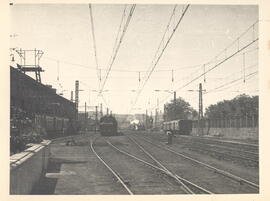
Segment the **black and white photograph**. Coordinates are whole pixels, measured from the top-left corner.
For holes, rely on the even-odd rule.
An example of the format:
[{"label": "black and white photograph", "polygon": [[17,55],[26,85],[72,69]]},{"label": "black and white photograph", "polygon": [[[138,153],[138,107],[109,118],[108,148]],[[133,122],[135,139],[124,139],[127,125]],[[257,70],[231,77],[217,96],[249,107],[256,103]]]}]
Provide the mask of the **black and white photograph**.
[{"label": "black and white photograph", "polygon": [[262,72],[259,67],[261,27],[260,4],[168,3],[92,3],[15,3],[9,2],[9,49],[7,66],[1,67],[8,69],[9,77],[8,99],[9,109],[9,129],[6,134],[9,139],[9,183],[6,184],[10,195],[187,195],[232,194],[259,195],[261,191],[261,116],[261,89],[260,81]]}]

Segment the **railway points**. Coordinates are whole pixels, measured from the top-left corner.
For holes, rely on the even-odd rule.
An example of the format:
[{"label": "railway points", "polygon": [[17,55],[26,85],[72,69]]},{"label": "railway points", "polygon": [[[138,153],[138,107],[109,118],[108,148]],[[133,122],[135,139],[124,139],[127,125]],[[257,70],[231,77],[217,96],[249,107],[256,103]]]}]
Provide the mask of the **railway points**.
[{"label": "railway points", "polygon": [[[259,106],[258,68],[259,50],[259,30],[260,23],[257,5],[239,5],[153,4],[149,5],[137,4],[48,4],[28,4],[12,3],[10,7],[11,19],[10,75],[10,194],[26,195],[30,194],[41,195],[174,195],[253,194],[260,195],[261,185],[260,177]],[[26,35],[25,29],[28,25],[32,27]],[[31,49],[36,44],[39,48]]]},{"label": "railway points", "polygon": [[[258,185],[243,178],[208,164],[174,150],[174,148],[167,148],[169,145],[161,145],[154,139],[148,141],[151,136],[144,137],[143,134],[126,133],[122,136],[106,137],[95,135],[93,132],[86,135],[77,136],[73,137],[78,144],[71,146],[66,146],[65,142],[69,139],[63,138],[55,141],[52,146],[52,156],[49,166],[53,167],[49,171],[36,187],[32,193],[37,194],[130,194],[200,194],[239,193],[254,193],[258,192]],[[54,188],[52,187],[49,192],[45,192],[46,186],[54,180]],[[78,187],[83,185],[82,189],[78,191]],[[54,177],[50,172],[56,172]],[[112,186],[114,186],[111,191],[108,191]],[[75,188],[74,183],[79,186]],[[182,157],[174,157],[178,155]],[[204,166],[207,168],[200,168]]]},{"label": "railway points", "polygon": [[[258,188],[258,185],[243,178],[237,176],[225,171],[212,166],[206,163],[204,163],[189,156],[183,154],[175,151],[168,148],[165,148],[152,142],[148,140],[143,140],[148,143],[147,147],[151,148],[149,147],[149,143],[159,148],[170,152],[178,156],[182,156],[185,159],[187,159],[198,164],[208,168],[214,170],[213,174],[219,173],[224,176],[226,176],[231,179],[234,180],[235,180],[241,183],[245,183],[249,185],[253,188]],[[159,156],[162,154],[155,149],[153,150],[156,150],[151,152],[154,153],[160,153],[154,155]],[[172,159],[170,158],[176,159],[173,157],[169,157],[169,155],[166,157],[163,158]],[[225,184],[223,184],[222,190],[225,190]],[[192,171],[190,172],[196,173],[198,172],[196,171]],[[192,166],[188,168],[187,169],[191,170]],[[207,182],[207,178],[206,180],[202,179],[205,182]],[[167,165],[171,163],[167,161]],[[201,175],[208,175],[205,173]],[[222,180],[223,179],[218,179],[218,181]],[[197,178],[200,178],[200,176],[197,176]],[[229,185],[229,189],[231,186],[233,185]],[[241,187],[243,186],[239,185],[241,189]],[[213,180],[212,183],[215,183]],[[182,162],[181,162],[182,164],[184,163]],[[186,172],[187,174],[189,173],[187,172]],[[200,173],[197,174],[200,175]],[[227,183],[227,182],[229,181],[224,182]],[[245,189],[245,188],[246,187],[242,188]],[[201,172],[200,170],[199,172]]]}]

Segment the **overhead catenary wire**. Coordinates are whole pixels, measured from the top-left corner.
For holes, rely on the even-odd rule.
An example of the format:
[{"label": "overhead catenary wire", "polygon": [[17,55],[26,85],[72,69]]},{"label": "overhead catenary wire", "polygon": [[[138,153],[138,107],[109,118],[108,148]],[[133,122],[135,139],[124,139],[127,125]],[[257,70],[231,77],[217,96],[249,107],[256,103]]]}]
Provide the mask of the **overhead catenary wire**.
[{"label": "overhead catenary wire", "polygon": [[[97,53],[97,48],[96,44],[95,31],[94,26],[93,13],[91,4],[89,4],[89,10],[91,25],[91,29],[93,44],[94,54],[96,69],[97,78],[99,79],[100,75],[99,74],[99,67]],[[100,86],[100,81],[99,84]]]},{"label": "overhead catenary wire", "polygon": [[[199,75],[194,78],[185,84],[175,90],[176,91],[178,91],[189,85],[203,76],[216,68],[224,63],[228,60],[237,55],[244,50],[249,47],[253,44],[259,40],[258,36],[257,38],[252,38],[252,39],[249,43],[242,47],[241,48],[238,46],[237,50],[229,56],[226,55],[226,57],[217,61],[216,60],[217,64],[216,64],[209,69],[206,70],[206,71]],[[246,30],[235,40],[224,49],[216,56],[211,60],[209,61],[211,62],[217,58],[219,56],[220,56],[225,50],[227,54],[227,51],[229,47],[230,47],[238,41],[239,41],[242,36],[248,32],[248,30],[249,30],[259,22],[257,21],[252,25]],[[166,101],[170,96],[169,95],[160,101],[162,102]]]},{"label": "overhead catenary wire", "polygon": [[[157,70],[154,71],[157,72],[171,72],[172,70],[176,71],[180,70],[196,68],[201,67],[202,64],[197,64],[195,65],[178,66],[175,68],[169,68],[165,69],[164,68],[169,66],[170,65],[165,65],[160,67],[164,69]],[[93,67],[89,65],[85,65],[71,62],[57,59],[55,58],[48,57],[44,57],[45,59],[54,61],[58,61],[61,63],[63,63],[77,67],[84,68],[90,70],[96,70],[96,68],[91,68]],[[129,72],[134,73],[142,72],[140,73],[148,72],[150,72],[141,68],[132,70],[130,69],[123,69],[123,67],[119,66],[111,70],[111,72]],[[107,71],[107,68],[106,68],[99,66],[99,70],[102,71]],[[135,66],[131,68],[138,67],[140,66]],[[68,67],[67,65],[66,67]]]},{"label": "overhead catenary wire", "polygon": [[[117,55],[122,42],[124,37],[129,24],[131,19],[136,6],[136,4],[133,4],[130,9],[127,19],[123,27],[123,29],[120,37],[117,43],[117,44],[113,50],[113,53],[111,59],[110,59],[108,67],[106,73],[105,78],[104,78],[100,88],[100,92],[101,94],[103,90],[109,75],[111,70],[112,66],[113,65]],[[124,12],[125,14],[125,9]],[[121,24],[120,25],[121,27]]]},{"label": "overhead catenary wire", "polygon": [[167,40],[162,48],[160,54],[159,51],[160,49],[162,44],[164,43],[165,36],[167,32],[172,21],[173,15],[175,15],[175,13],[177,5],[175,6],[174,7],[168,23],[160,43],[153,59],[149,68],[147,69],[150,69],[148,74],[144,80],[143,84],[141,86],[138,90],[137,95],[131,109],[135,106],[139,98],[139,97],[143,90],[146,84],[150,78],[158,63],[168,45],[177,29],[178,28],[180,23],[185,15],[190,5],[188,4],[189,5],[185,6],[184,10],[183,10],[181,15],[172,31],[169,35]]},{"label": "overhead catenary wire", "polygon": [[[212,78],[214,77],[209,77],[207,78],[211,80],[212,79],[216,79],[220,80],[223,79],[227,79],[231,77],[240,73],[240,74],[244,71],[242,70],[235,72],[224,77],[218,77]],[[258,63],[256,63],[251,65],[250,65],[245,68],[246,70],[251,69],[258,66]]]},{"label": "overhead catenary wire", "polygon": [[[204,78],[208,72],[205,71],[207,65],[209,65],[213,63],[209,61],[210,62],[205,63],[200,66],[201,67],[203,68],[203,74],[202,72],[201,77],[203,76]],[[178,83],[183,81],[184,79],[188,79],[189,77],[193,77],[191,76],[196,74],[196,73],[201,71],[201,70],[199,67],[197,70],[193,72],[188,76],[187,76],[176,82],[177,85]],[[254,48],[250,50],[249,50],[242,52],[246,54],[252,52],[253,52],[259,49],[257,46],[256,48]],[[223,61],[225,59],[223,58],[215,61],[216,63],[219,62]],[[241,53],[239,52],[235,55],[234,56],[234,57],[241,56],[243,55],[238,53]]]},{"label": "overhead catenary wire", "polygon": [[[207,90],[207,91],[203,93],[205,95],[209,93],[218,92],[223,92],[221,91],[225,92],[228,89],[233,87],[234,86],[241,84],[244,84],[240,82],[238,82],[242,80],[242,77],[235,79],[228,82],[224,83],[221,85],[213,89],[209,90]],[[259,73],[257,72],[259,71],[256,71],[251,73],[247,75],[246,76],[246,82],[252,78]],[[160,103],[162,103],[168,99],[168,98],[172,96],[170,94],[169,96],[163,99],[161,99]],[[148,109],[151,110],[155,109],[155,107],[151,107],[151,108]],[[251,92],[255,92],[259,90],[254,90]],[[248,68],[254,66],[256,65],[251,65],[253,66],[249,66]],[[221,87],[222,89],[217,91],[217,89],[220,89]],[[190,90],[186,90],[187,92]],[[242,91],[237,91],[239,92],[241,92]],[[195,93],[192,94],[195,95]],[[236,91],[232,91],[235,92],[236,92]],[[240,72],[242,72],[241,70]],[[235,85],[232,85],[233,84]],[[223,88],[224,87],[226,88]]]},{"label": "overhead catenary wire", "polygon": [[[171,65],[168,65],[158,66],[162,69],[155,70],[155,72],[165,72],[178,71],[189,69],[198,68],[202,67],[204,65],[210,65],[211,63],[207,62],[209,63],[203,63],[199,64],[191,65],[180,66],[174,65],[174,68],[165,68]],[[96,67],[92,68],[92,66],[75,63],[50,57],[44,57],[44,59],[55,61],[60,63],[64,63],[70,65],[80,68],[84,68],[90,70],[96,70]],[[140,73],[150,72],[147,70],[143,70],[142,68],[138,69],[133,69],[135,70],[129,69],[123,69],[123,67],[119,66],[116,67],[112,69],[111,68],[111,72],[118,72],[134,73],[142,72]],[[99,71],[107,71],[107,68],[101,67],[99,64]],[[246,53],[252,52],[259,49],[257,48],[253,48],[255,49],[248,50],[243,53]],[[131,68],[138,67],[140,66],[132,66],[134,67],[129,67]],[[63,67],[67,68],[70,66],[65,66]],[[240,54],[239,54],[235,56],[240,56]],[[197,71],[201,69],[196,70]]]},{"label": "overhead catenary wire", "polygon": [[[111,68],[111,72],[113,72],[115,70],[118,72],[122,72],[120,71],[126,72],[135,72],[135,71],[137,72],[141,72],[139,71],[136,70],[136,69],[133,71],[133,70],[126,69],[128,70],[126,71],[125,70],[125,69],[115,69],[115,65],[114,65],[112,70]],[[165,69],[161,69],[163,70],[160,70],[160,72],[169,71],[171,71],[171,69],[167,70]],[[206,72],[205,74],[205,69],[204,71],[204,75],[203,75],[205,79]],[[159,72],[159,70],[156,70],[155,68],[154,72]],[[110,74],[110,78],[112,78],[113,75]],[[175,14],[173,19],[175,20]],[[136,73],[136,77],[137,79],[137,75]],[[175,81],[177,80],[175,77]],[[100,71],[103,70],[102,68]],[[107,72],[107,69],[103,69],[106,70]],[[149,72],[147,71],[145,71],[145,72]],[[142,76],[144,75],[142,74],[141,74]],[[61,67],[62,69],[62,64]],[[175,74],[177,75],[176,72]],[[160,67],[159,65],[158,67]],[[120,70],[118,71],[116,70]],[[141,73],[142,72],[143,72],[142,70]],[[167,74],[169,75],[169,73]],[[167,77],[169,78],[169,76]],[[143,79],[142,81],[144,81]],[[115,63],[116,65],[116,62]],[[153,75],[152,76],[153,78]]]},{"label": "overhead catenary wire", "polygon": [[[105,98],[104,95],[105,94],[98,94],[98,96],[100,96],[102,98],[103,102],[107,108],[108,107],[109,107],[108,103]],[[90,89],[90,86],[84,82],[82,81],[79,82]],[[112,91],[111,89],[110,91]],[[98,91],[97,90],[97,92],[98,92]]]},{"label": "overhead catenary wire", "polygon": [[[98,89],[100,89],[101,85],[101,70],[99,68],[97,53],[97,49],[95,35],[94,22],[93,17],[93,13],[91,4],[89,4],[89,11],[91,23],[91,28],[93,43],[94,55],[95,59],[96,71],[98,82]],[[107,108],[108,106],[108,104],[106,100],[103,95],[102,93],[101,96],[101,97],[106,106]]]},{"label": "overhead catenary wire", "polygon": [[[242,77],[235,79],[225,83],[215,88],[208,90],[205,92],[203,93],[206,94],[207,94],[217,90],[218,89],[225,87],[241,80],[242,80]],[[257,74],[259,72],[257,71],[251,73],[247,75],[246,76],[246,80],[248,80],[248,78],[252,77],[252,76]]]},{"label": "overhead catenary wire", "polygon": [[209,69],[204,72],[206,73],[203,73],[198,76],[194,78],[189,82],[181,86],[180,88],[176,89],[176,91],[180,90],[185,87],[187,86],[201,77],[205,75],[203,74],[205,74],[213,70],[228,60],[234,56],[238,53],[245,49],[251,45],[259,39],[257,37],[257,39],[251,42],[245,46],[240,49],[239,50],[228,57],[224,59],[220,62]]}]

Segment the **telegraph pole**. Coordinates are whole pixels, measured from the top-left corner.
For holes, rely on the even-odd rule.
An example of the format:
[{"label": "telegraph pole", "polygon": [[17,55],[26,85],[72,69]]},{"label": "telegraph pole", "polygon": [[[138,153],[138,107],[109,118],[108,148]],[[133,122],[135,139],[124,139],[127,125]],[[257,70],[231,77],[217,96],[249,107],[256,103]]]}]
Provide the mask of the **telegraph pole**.
[{"label": "telegraph pole", "polygon": [[202,90],[202,85],[200,82],[199,87],[199,108],[198,123],[198,135],[203,135],[203,127],[202,123],[203,117],[203,105]]},{"label": "telegraph pole", "polygon": [[145,124],[145,126],[147,130],[148,124],[148,111],[146,109],[146,116],[145,121],[146,119]]},{"label": "telegraph pole", "polygon": [[108,107],[106,113],[108,117],[109,114],[109,109]]},{"label": "telegraph pole", "polygon": [[153,127],[153,117],[152,112],[151,110],[150,117],[151,122],[149,123],[151,123],[150,126],[151,130]]},{"label": "telegraph pole", "polygon": [[85,101],[85,132],[87,129],[87,106]]},{"label": "telegraph pole", "polygon": [[173,117],[175,121],[176,118],[176,91],[174,91],[174,106]]},{"label": "telegraph pole", "polygon": [[98,116],[98,106],[95,106],[95,134],[97,130]]},{"label": "telegraph pole", "polygon": [[154,123],[155,126],[153,127],[157,128],[158,122],[157,124],[158,114],[158,109],[156,109],[155,112],[155,125]]},{"label": "telegraph pole", "polygon": [[[75,100],[76,110],[78,115],[78,109],[79,101],[79,82],[77,79],[75,82]],[[78,116],[77,114],[77,118],[78,118]]]},{"label": "telegraph pole", "polygon": [[73,91],[71,91],[71,96],[70,101],[73,102]]},{"label": "telegraph pole", "polygon": [[101,102],[100,107],[100,117],[104,116],[103,115],[103,106]]},{"label": "telegraph pole", "polygon": [[164,121],[168,121],[167,120],[166,114],[167,116],[166,111],[166,105],[164,103],[164,108],[163,117]]}]

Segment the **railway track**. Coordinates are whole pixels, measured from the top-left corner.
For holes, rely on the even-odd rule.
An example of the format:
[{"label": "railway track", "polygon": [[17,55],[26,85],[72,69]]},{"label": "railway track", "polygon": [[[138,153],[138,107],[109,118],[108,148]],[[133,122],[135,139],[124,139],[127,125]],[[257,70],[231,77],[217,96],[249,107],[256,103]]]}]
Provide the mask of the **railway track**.
[{"label": "railway track", "polygon": [[196,142],[195,143],[211,146],[209,147],[212,147],[221,148],[226,150],[238,152],[242,152],[241,153],[253,155],[253,156],[258,157],[258,152],[250,151],[246,151],[241,149],[229,147],[221,145],[217,145],[208,143]]},{"label": "railway track", "polygon": [[[216,158],[221,159],[226,159],[224,160],[230,159],[230,161],[234,161],[238,163],[241,162],[241,164],[245,164],[246,166],[257,167],[258,167],[259,163],[259,159],[258,150],[255,149],[259,148],[255,145],[252,145],[244,143],[233,142],[229,141],[216,140],[208,139],[203,139],[199,137],[182,136],[178,136],[174,141],[177,143],[184,145],[185,148],[195,151],[203,152]],[[253,150],[254,151],[250,151],[249,148]],[[181,138],[180,140],[178,139]]]},{"label": "railway track", "polygon": [[242,161],[246,164],[252,166],[258,166],[259,163],[258,154],[253,152],[247,152],[239,150],[226,147],[217,146],[217,145],[208,144],[197,142],[192,142],[188,145],[184,147],[186,147],[189,149],[203,151],[211,155],[217,156],[218,158],[234,160],[235,161]]},{"label": "railway track", "polygon": [[195,194],[213,194],[212,192],[195,184],[188,180],[176,174],[163,165],[161,162],[150,153],[146,150],[134,139],[128,136],[127,136],[133,143],[137,145],[140,149],[141,150],[148,156],[164,170],[168,173],[170,174],[168,175],[173,175],[175,179],[180,180],[182,182],[181,184],[186,186],[190,191],[190,193]]},{"label": "railway track", "polygon": [[[107,140],[105,140],[108,146],[112,148],[120,153],[133,159],[133,160],[141,162],[144,166],[150,167],[150,170],[155,174],[157,174],[157,171],[162,174],[171,179],[175,179],[174,180],[177,185],[177,189],[178,188],[182,190],[178,193],[185,194],[193,194],[193,191],[188,188],[181,180],[171,173],[168,172],[168,171],[161,168],[141,159],[136,157],[136,156],[130,154],[119,149]],[[129,182],[126,182],[128,181],[122,178],[124,178],[123,174],[118,171],[117,171],[109,164],[110,162],[105,161],[97,151],[95,150],[94,145],[94,141],[91,141],[91,146],[90,144],[91,149],[96,156],[107,168],[121,184],[126,190],[130,195],[136,194],[131,189],[133,185]]]},{"label": "railway track", "polygon": [[214,173],[217,173],[227,177],[233,180],[238,182],[243,185],[244,184],[258,191],[259,189],[259,185],[255,183],[241,177],[235,175],[231,173],[220,169],[205,163],[193,158],[182,153],[180,153],[172,149],[165,147],[163,146],[165,145],[161,145],[157,142],[154,143],[149,139],[145,137],[140,136],[141,139],[143,139],[143,141],[153,145],[154,146],[160,149],[165,150],[175,155],[183,158],[199,165],[203,167],[205,167],[211,170],[213,170]]},{"label": "railway track", "polygon": [[231,141],[225,140],[211,139],[195,136],[178,136],[181,137],[183,139],[191,141],[205,144],[214,145],[218,147],[225,148],[237,151],[241,151],[239,152],[254,154],[252,155],[258,154],[258,145],[254,144],[243,143],[241,142]]},{"label": "railway track", "polygon": [[[228,142],[223,142],[219,140],[218,141],[214,140],[215,141],[211,140],[206,139],[206,140],[202,139],[198,140],[199,139],[188,138],[190,139],[185,139],[185,143],[184,143],[186,148],[196,151],[204,152],[207,154],[217,158],[220,159],[228,160],[243,164],[247,166],[256,167],[260,166],[259,165],[259,157],[258,152],[253,150],[253,151],[248,150],[248,148],[251,148],[246,144],[241,144],[237,143],[232,145],[230,141],[229,146],[226,146]],[[186,137],[181,137],[181,142]],[[253,149],[254,147],[254,146],[250,145]],[[257,147],[255,146],[255,150]],[[216,144],[213,143],[218,143]]]},{"label": "railway track", "polygon": [[[90,147],[92,151],[96,156],[104,165],[114,176],[120,183],[127,192],[129,195],[133,195],[134,194],[131,190],[127,185],[125,182],[117,172],[110,167],[108,163],[105,162],[102,157],[98,154],[94,148],[92,139],[90,142]],[[96,140],[95,138],[94,142]]]},{"label": "railway track", "polygon": [[253,147],[254,150],[258,150],[258,144],[246,143],[245,142],[233,141],[228,140],[216,139],[209,138],[196,136],[197,137],[193,137],[204,141],[214,142],[217,143],[217,142],[223,144],[230,144],[232,146],[241,146],[248,147],[250,150],[250,147]]}]

